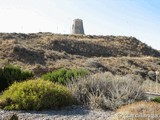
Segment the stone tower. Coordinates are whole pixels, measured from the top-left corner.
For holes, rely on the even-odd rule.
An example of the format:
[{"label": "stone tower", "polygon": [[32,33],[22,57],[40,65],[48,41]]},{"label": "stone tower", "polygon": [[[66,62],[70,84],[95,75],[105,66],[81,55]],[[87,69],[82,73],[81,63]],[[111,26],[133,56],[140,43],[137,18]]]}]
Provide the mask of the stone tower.
[{"label": "stone tower", "polygon": [[72,30],[72,34],[84,34],[83,21],[80,19],[74,19],[73,21]]}]

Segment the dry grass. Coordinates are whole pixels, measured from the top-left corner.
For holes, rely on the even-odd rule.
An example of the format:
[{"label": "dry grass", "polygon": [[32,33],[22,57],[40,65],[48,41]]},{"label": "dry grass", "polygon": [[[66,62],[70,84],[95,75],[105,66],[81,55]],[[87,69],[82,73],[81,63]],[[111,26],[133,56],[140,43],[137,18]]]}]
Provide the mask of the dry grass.
[{"label": "dry grass", "polygon": [[160,120],[160,104],[158,103],[153,102],[149,102],[141,101],[143,102],[138,102],[123,106],[117,110],[115,115],[113,116],[112,120]]}]

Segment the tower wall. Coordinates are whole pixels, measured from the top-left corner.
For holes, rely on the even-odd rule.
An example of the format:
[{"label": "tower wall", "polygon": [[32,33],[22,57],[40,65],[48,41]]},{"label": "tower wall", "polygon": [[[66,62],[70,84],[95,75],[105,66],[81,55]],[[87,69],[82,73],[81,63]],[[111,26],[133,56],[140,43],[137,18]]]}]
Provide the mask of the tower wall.
[{"label": "tower wall", "polygon": [[84,34],[83,21],[80,19],[74,19],[73,21],[72,30],[72,34]]}]

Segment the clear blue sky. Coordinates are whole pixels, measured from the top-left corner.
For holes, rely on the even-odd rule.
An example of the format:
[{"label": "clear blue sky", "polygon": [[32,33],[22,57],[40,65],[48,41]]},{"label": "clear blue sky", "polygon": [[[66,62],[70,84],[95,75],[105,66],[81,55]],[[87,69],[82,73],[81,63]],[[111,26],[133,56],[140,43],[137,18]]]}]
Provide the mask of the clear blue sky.
[{"label": "clear blue sky", "polygon": [[71,25],[73,19],[78,18],[83,19],[85,32],[86,34],[105,35],[118,35],[133,36],[153,47],[160,50],[160,0],[0,0],[0,32],[20,32],[25,33],[40,32],[44,32],[63,33],[67,34],[71,32]]}]

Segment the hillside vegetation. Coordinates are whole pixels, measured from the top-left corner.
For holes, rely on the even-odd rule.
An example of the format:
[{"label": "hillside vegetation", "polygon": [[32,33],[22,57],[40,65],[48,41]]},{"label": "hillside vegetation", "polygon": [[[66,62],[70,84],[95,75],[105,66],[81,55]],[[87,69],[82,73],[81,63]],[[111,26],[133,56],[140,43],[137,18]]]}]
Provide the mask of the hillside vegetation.
[{"label": "hillside vegetation", "polygon": [[160,58],[159,60],[160,55],[159,51],[152,48],[133,37],[119,36],[107,36],[75,35],[64,35],[48,33],[23,34],[21,33],[0,33],[0,68],[9,63],[20,66],[25,69],[29,69],[34,71],[37,76],[42,73],[44,73],[55,70],[61,68],[86,68],[93,72],[102,71],[108,71],[114,74],[136,74],[140,75],[144,78],[149,78],[154,79],[154,75],[149,77],[148,72],[158,70],[160,70]]}]

